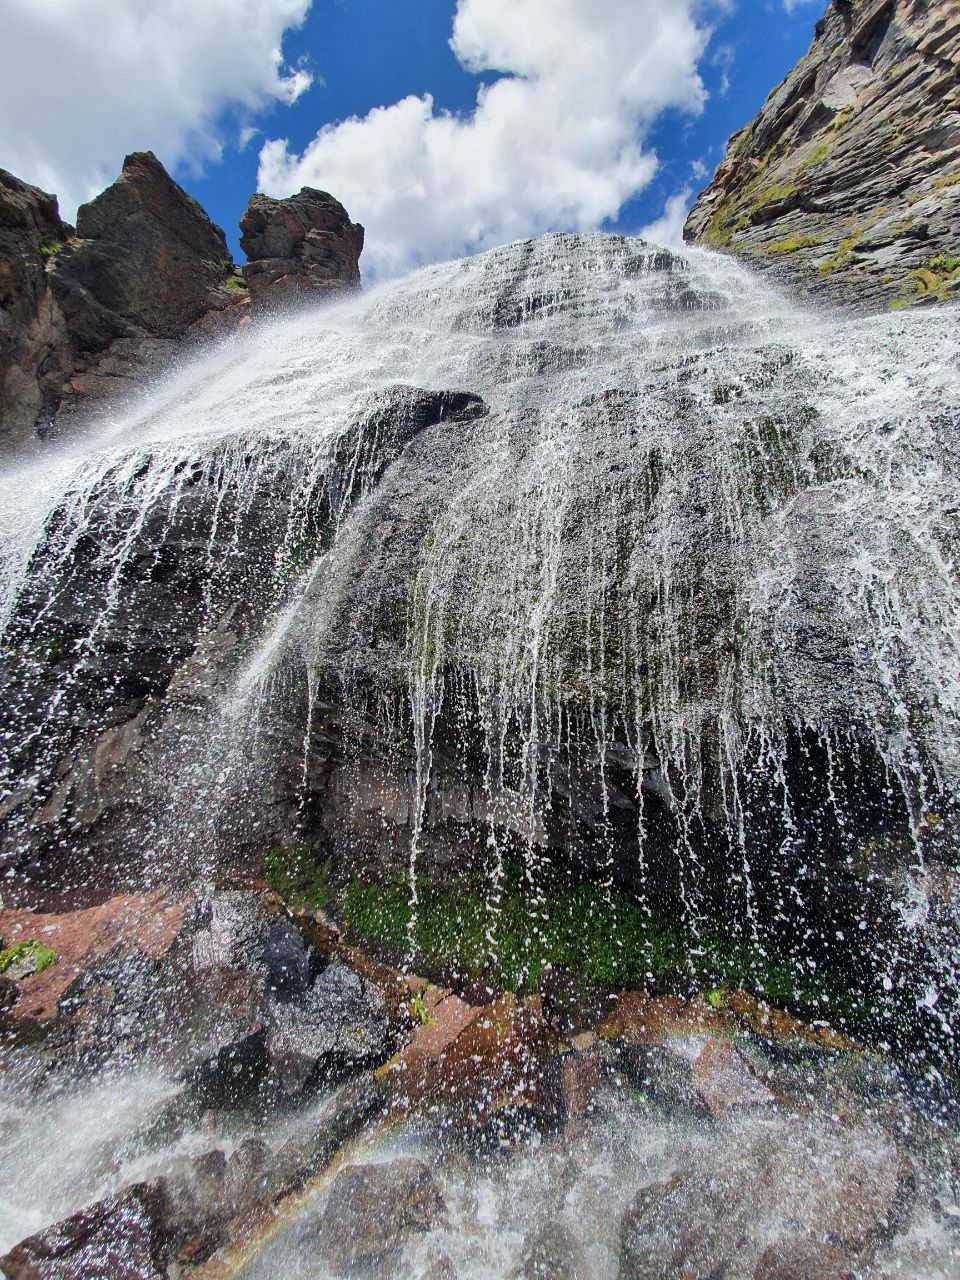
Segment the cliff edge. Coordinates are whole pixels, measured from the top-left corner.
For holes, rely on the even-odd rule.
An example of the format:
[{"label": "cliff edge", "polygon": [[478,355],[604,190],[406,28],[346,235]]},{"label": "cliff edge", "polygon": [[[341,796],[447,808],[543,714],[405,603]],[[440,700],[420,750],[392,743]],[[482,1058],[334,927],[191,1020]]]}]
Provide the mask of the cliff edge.
[{"label": "cliff edge", "polygon": [[960,297],[960,5],[954,0],[832,0],[807,54],[769,96],[755,119],[731,138],[713,180],[696,201],[684,229],[684,240],[739,255],[806,294],[868,309],[896,308]]}]

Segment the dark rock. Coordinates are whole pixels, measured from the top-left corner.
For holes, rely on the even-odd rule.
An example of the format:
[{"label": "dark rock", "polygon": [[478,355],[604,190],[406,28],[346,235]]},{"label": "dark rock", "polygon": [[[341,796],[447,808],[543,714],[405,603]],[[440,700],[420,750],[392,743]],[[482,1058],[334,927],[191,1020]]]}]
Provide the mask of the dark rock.
[{"label": "dark rock", "polygon": [[15,444],[29,435],[44,404],[45,397],[40,368],[65,366],[69,359],[65,325],[48,287],[46,264],[73,232],[60,218],[56,197],[23,182],[4,170],[0,170],[0,447]]},{"label": "dark rock", "polygon": [[241,247],[249,260],[243,270],[254,308],[271,307],[318,295],[339,293],[360,287],[359,261],[365,233],[361,225],[351,222],[344,207],[328,193],[305,187],[300,193],[285,199],[275,199],[261,194],[253,195],[241,220]]},{"label": "dark rock", "polygon": [[190,1049],[197,1064],[185,1074],[184,1080],[191,1111],[198,1112],[206,1108],[231,1108],[246,1105],[261,1087],[269,1066],[267,1046],[271,1023],[263,976],[227,968],[205,970],[200,976],[195,1005],[196,1042]]},{"label": "dark rock", "polygon": [[234,270],[223,232],[213,224],[197,202],[172,180],[152,152],[127,155],[120,178],[77,213],[77,237],[57,256],[51,271],[52,290],[64,313],[75,350],[81,354],[101,351],[114,339],[141,331],[159,338],[178,338],[209,309],[226,307],[235,300],[226,286]]},{"label": "dark rock", "polygon": [[723,162],[691,211],[684,232],[685,239],[734,253],[808,294],[858,306],[906,305],[960,297],[960,263],[957,259],[956,227],[960,211],[960,118],[955,71],[960,49],[960,10],[949,4],[918,4],[910,0],[867,0],[857,5],[831,5],[819,23],[812,47],[782,83],[772,91],[755,119],[731,138]]},{"label": "dark rock", "polygon": [[412,1158],[402,1157],[389,1163],[348,1166],[339,1173],[332,1187],[319,1230],[319,1247],[332,1264],[341,1269],[361,1263],[375,1262],[401,1247],[411,1235],[429,1230],[441,1221],[447,1209],[441,1190],[426,1165]]},{"label": "dark rock", "polygon": [[317,978],[312,987],[298,999],[286,1004],[275,1003],[272,1008],[273,1023],[269,1043],[269,1054],[278,1083],[285,1093],[296,1094],[309,1084],[321,1081],[331,1083],[364,1066],[378,1065],[388,1055],[390,1044],[390,1028],[386,1007],[378,991],[344,964],[333,963]]},{"label": "dark rock", "polygon": [[227,968],[261,976],[269,990],[282,999],[288,999],[305,993],[309,979],[309,963],[300,932],[278,898],[270,892],[237,889],[221,891],[213,895],[203,910],[207,923],[196,934],[193,945],[194,967],[201,974],[210,969]]},{"label": "dark rock", "polygon": [[172,1257],[171,1243],[165,1228],[168,1205],[158,1184],[139,1184],[118,1195],[105,1200],[27,1238],[0,1259],[0,1268],[8,1280],[112,1280],[165,1280]]},{"label": "dark rock", "polygon": [[570,1230],[558,1222],[548,1221],[527,1236],[524,1242],[520,1266],[516,1274],[519,1280],[588,1280],[590,1273],[582,1248]]}]

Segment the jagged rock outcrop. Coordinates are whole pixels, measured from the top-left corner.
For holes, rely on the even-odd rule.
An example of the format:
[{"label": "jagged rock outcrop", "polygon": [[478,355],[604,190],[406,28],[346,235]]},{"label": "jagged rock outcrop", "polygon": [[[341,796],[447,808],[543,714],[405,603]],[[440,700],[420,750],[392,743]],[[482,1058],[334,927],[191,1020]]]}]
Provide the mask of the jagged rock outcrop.
[{"label": "jagged rock outcrop", "polygon": [[258,309],[360,286],[358,262],[365,234],[333,197],[308,188],[285,200],[253,195],[242,221],[244,249],[252,260],[242,272],[234,265],[223,233],[149,151],[127,156],[119,180],[78,211],[76,230],[60,220],[56,198],[0,170],[0,447],[19,445],[75,413],[85,413],[141,385],[168,366],[183,344],[232,331],[247,321],[251,300]]},{"label": "jagged rock outcrop", "polygon": [[199,204],[174,182],[151,152],[128,155],[118,180],[77,212],[77,234],[52,261],[50,273],[52,290],[66,318],[75,351],[81,355],[102,351],[116,338],[146,334],[161,338],[178,338],[207,311],[222,309],[235,301],[232,260],[223,231],[212,223]]},{"label": "jagged rock outcrop", "polygon": [[237,321],[245,310],[246,291],[237,279],[222,230],[214,226],[198,203],[171,179],[155,156],[148,152],[127,156],[118,182],[79,210],[76,231],[60,220],[56,199],[4,173],[0,179],[0,420],[0,443],[14,445],[50,427],[56,417],[89,408],[143,381],[164,366],[196,323],[199,333],[211,331],[211,315],[221,324]]},{"label": "jagged rock outcrop", "polygon": [[249,261],[242,270],[254,307],[272,306],[298,300],[311,294],[336,292],[360,287],[359,258],[364,244],[364,228],[351,221],[345,208],[326,192],[304,186],[299,194],[280,200],[260,194],[253,195],[241,220],[241,246]]},{"label": "jagged rock outcrop", "polygon": [[832,0],[807,54],[770,95],[754,120],[731,138],[715,177],[694,205],[684,231],[685,239],[742,256],[807,294],[858,306],[895,308],[960,297],[960,6],[945,0]]},{"label": "jagged rock outcrop", "polygon": [[30,433],[43,404],[41,378],[51,362],[58,367],[65,359],[66,337],[64,327],[48,285],[46,264],[73,232],[60,218],[56,198],[0,169],[0,442]]}]

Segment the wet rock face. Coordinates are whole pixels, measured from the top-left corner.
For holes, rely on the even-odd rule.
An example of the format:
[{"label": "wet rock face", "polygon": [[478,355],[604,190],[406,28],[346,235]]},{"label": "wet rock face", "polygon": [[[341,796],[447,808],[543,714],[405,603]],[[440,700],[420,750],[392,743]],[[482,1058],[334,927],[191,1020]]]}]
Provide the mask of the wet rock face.
[{"label": "wet rock face", "polygon": [[334,1183],[320,1227],[318,1242],[320,1249],[331,1263],[340,1269],[377,1261],[394,1252],[412,1235],[434,1227],[445,1213],[446,1205],[439,1187],[425,1164],[412,1158],[403,1157],[386,1164],[352,1165],[342,1171]]},{"label": "wet rock face", "polygon": [[754,120],[730,139],[724,161],[690,213],[684,239],[741,255],[751,264],[771,271],[802,293],[859,306],[900,306],[957,298],[960,285],[957,227],[960,216],[960,103],[955,70],[960,49],[960,9],[944,0],[927,4],[909,0],[832,1],[819,25],[811,49],[769,97]]},{"label": "wet rock face", "polygon": [[48,287],[46,268],[49,258],[60,249],[73,230],[60,219],[56,197],[23,182],[8,172],[0,170],[0,447],[30,431],[43,404],[40,369],[61,364],[67,339],[62,318],[53,304]]},{"label": "wet rock face", "polygon": [[300,300],[311,295],[337,293],[360,286],[359,259],[364,244],[364,228],[351,221],[342,205],[328,193],[305,187],[297,195],[280,200],[259,194],[253,196],[241,221],[241,246],[249,260],[243,271],[254,308],[270,307]]}]

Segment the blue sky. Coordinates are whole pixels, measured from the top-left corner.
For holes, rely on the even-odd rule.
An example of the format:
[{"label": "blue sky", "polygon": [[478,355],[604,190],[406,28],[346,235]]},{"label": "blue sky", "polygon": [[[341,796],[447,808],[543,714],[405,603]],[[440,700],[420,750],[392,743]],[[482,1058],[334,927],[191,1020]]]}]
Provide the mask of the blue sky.
[{"label": "blue sky", "polygon": [[[0,51],[0,165],[60,195],[65,217],[115,175],[127,150],[151,148],[224,229],[239,259],[237,223],[250,194],[259,187],[280,196],[307,184],[329,188],[368,229],[364,273],[386,275],[416,264],[549,229],[601,227],[634,233],[656,223],[661,236],[676,236],[684,207],[712,173],[730,133],[746,121],[807,48],[825,0],[154,0],[146,10],[140,0],[6,0],[5,40]],[[31,69],[44,62],[48,81],[39,87]]]}]

